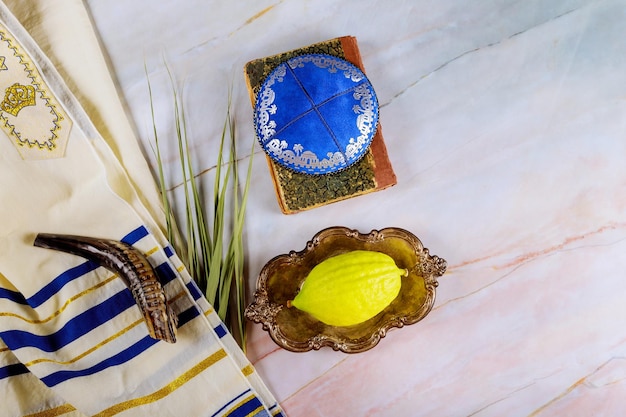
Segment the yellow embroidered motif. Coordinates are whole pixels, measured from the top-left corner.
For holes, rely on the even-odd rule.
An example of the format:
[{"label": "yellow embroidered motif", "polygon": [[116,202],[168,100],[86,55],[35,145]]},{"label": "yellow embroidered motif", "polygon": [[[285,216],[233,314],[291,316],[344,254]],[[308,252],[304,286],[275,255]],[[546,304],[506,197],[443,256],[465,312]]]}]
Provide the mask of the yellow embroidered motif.
[{"label": "yellow embroidered motif", "polygon": [[28,106],[35,106],[35,88],[30,85],[21,85],[16,83],[6,89],[4,100],[0,104],[1,109],[16,117],[21,109]]},{"label": "yellow embroidered motif", "polygon": [[0,127],[8,136],[23,159],[45,159],[63,157],[71,126],[71,122],[43,79],[32,59],[6,28],[0,24],[0,71],[3,75],[0,79],[0,91],[4,91],[4,96],[0,106]]}]

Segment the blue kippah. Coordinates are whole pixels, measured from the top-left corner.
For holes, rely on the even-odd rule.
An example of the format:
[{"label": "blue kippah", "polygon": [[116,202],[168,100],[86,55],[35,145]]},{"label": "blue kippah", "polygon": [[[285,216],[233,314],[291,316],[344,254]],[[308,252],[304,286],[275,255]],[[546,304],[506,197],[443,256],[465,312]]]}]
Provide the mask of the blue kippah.
[{"label": "blue kippah", "polygon": [[379,110],[376,95],[369,81],[361,70],[347,61],[333,56],[322,54],[298,55],[280,64],[267,76],[257,96],[255,107],[255,125],[258,138],[266,153],[276,162],[297,172],[312,174],[325,174],[344,169],[360,159],[366,152],[372,140],[377,128]]}]

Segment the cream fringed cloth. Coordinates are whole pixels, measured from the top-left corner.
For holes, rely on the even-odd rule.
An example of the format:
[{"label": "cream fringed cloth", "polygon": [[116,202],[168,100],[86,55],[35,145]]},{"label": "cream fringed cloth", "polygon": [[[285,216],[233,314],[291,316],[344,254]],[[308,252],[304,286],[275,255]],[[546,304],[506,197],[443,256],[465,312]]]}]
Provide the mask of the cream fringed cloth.
[{"label": "cream fringed cloth", "polygon": [[[3,393],[1,416],[259,416],[282,415],[280,407],[200,292],[162,232],[163,219],[156,187],[123,112],[81,0],[13,2],[0,3],[0,288],[0,389]],[[125,241],[143,253],[157,272],[179,322],[176,344],[151,339],[141,312],[126,285],[116,274],[78,256],[32,246],[37,232],[83,235]]]}]

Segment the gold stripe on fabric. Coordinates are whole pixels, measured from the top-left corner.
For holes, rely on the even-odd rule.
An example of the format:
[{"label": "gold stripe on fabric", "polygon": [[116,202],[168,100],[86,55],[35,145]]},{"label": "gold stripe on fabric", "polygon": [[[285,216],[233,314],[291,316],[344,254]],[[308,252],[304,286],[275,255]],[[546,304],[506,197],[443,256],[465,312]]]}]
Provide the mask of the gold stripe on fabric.
[{"label": "gold stripe on fabric", "polygon": [[179,266],[177,269],[176,267],[177,272],[181,273],[182,272],[185,270],[185,267],[186,266],[183,265]]},{"label": "gold stripe on fabric", "polygon": [[247,415],[246,417],[250,416],[254,416],[261,411],[265,409],[263,405],[259,406],[259,407],[248,414]]},{"label": "gold stripe on fabric", "polygon": [[205,370],[220,360],[227,356],[225,350],[221,349],[194,366],[186,372],[162,388],[151,394],[120,403],[106,409],[95,415],[94,417],[106,417],[115,415],[127,410],[144,405],[152,403],[164,398],[179,388]]},{"label": "gold stripe on fabric", "polygon": [[246,417],[249,417],[257,415],[260,411],[264,410],[264,406],[262,405],[258,407],[254,410],[247,414]]},{"label": "gold stripe on fabric", "polygon": [[170,299],[168,299],[168,303],[171,305],[172,304],[177,300],[181,298],[186,295],[186,291],[183,290],[176,294],[175,296]]},{"label": "gold stripe on fabric", "polygon": [[23,416],[26,417],[50,417],[59,416],[76,410],[72,405],[68,404],[64,404],[64,405],[43,411]]},{"label": "gold stripe on fabric", "polygon": [[3,352],[9,351],[9,348],[7,347],[2,347],[4,348],[0,348],[0,353],[5,353]]},{"label": "gold stripe on fabric", "polygon": [[159,250],[159,247],[157,246],[145,253],[145,256],[148,257],[155,253]]},{"label": "gold stripe on fabric", "polygon": [[27,367],[40,363],[44,362],[65,365],[73,363],[79,360],[92,353],[106,344],[118,338],[132,329],[144,321],[143,318],[136,321],[120,331],[106,339],[77,356],[67,361],[59,361],[51,359],[44,358],[38,359],[23,364]]},{"label": "gold stripe on fabric", "polygon": [[112,275],[112,276],[103,281],[100,282],[94,286],[83,291],[75,295],[67,300],[60,309],[51,314],[49,317],[43,319],[33,320],[27,318],[14,313],[6,312],[0,312],[0,317],[4,316],[13,317],[20,319],[31,324],[42,324],[47,322],[60,315],[71,303],[84,296],[102,287],[117,278],[117,275]]},{"label": "gold stripe on fabric", "polygon": [[255,371],[252,365],[248,365],[241,369],[241,371],[246,377],[250,375]]},{"label": "gold stripe on fabric", "polygon": [[[231,408],[226,415],[230,415],[232,414],[244,404],[255,398],[256,397],[254,394],[247,397],[241,401]],[[247,414],[246,413],[246,417],[251,416],[253,416],[263,409],[265,408],[262,404],[261,406]]]}]

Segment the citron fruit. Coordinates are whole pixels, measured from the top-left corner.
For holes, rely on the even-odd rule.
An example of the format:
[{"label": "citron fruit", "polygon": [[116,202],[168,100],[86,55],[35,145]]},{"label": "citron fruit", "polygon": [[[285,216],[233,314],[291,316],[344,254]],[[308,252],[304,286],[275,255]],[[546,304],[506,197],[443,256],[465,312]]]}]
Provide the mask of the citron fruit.
[{"label": "citron fruit", "polygon": [[349,326],[361,323],[375,316],[390,304],[398,295],[401,285],[401,277],[408,274],[408,270],[398,268],[393,258],[381,252],[362,250],[348,252],[328,258],[314,267],[304,281],[296,297],[288,302],[288,306],[293,306],[310,314],[321,322],[335,326]]}]

